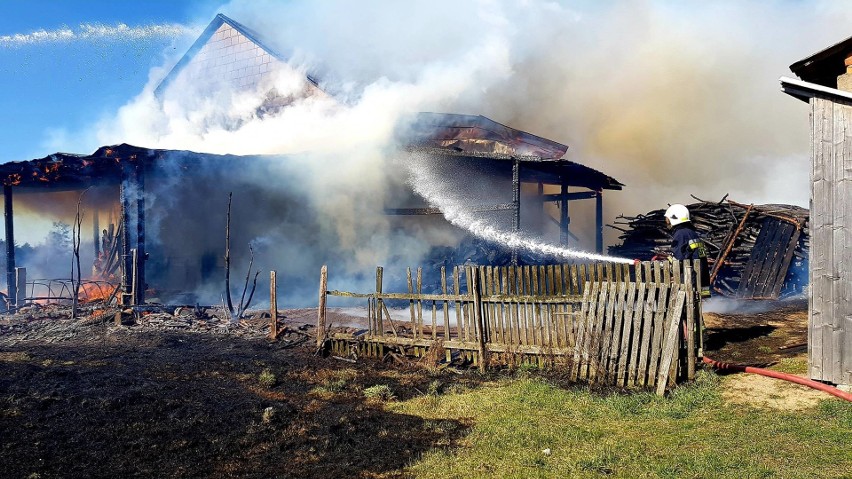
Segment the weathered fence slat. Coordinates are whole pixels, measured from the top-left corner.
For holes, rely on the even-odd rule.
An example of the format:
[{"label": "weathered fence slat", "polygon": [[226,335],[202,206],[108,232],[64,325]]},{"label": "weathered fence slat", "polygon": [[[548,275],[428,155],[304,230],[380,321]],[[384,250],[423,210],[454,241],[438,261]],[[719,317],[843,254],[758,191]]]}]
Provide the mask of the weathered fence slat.
[{"label": "weathered fence slat", "polygon": [[[465,321],[462,304],[460,300],[456,299],[455,303],[456,323],[456,337],[458,341],[466,341],[467,339],[465,332]],[[457,266],[453,268],[453,291],[457,298],[460,296],[460,286],[459,269]]]},{"label": "weathered fence slat", "polygon": [[[504,305],[502,299],[500,301],[494,303],[495,317],[495,327],[496,339],[498,343],[504,344],[508,344],[504,321]],[[502,281],[502,267],[495,267],[493,273],[494,293],[502,298],[505,297]]]},{"label": "weathered fence slat", "polygon": [[620,340],[617,336],[619,327],[619,316],[623,314],[623,305],[626,283],[617,282],[610,282],[611,292],[612,296],[608,305],[606,321],[603,326],[602,337],[602,342],[600,356],[600,366],[603,373],[597,379],[602,382],[608,382],[611,380],[610,373],[612,369],[614,343]]},{"label": "weathered fence slat", "polygon": [[[450,337],[450,327],[449,312],[448,301],[444,300],[442,303],[443,311],[444,323],[443,321],[444,329],[444,339],[449,341]],[[446,267],[442,265],[441,268],[441,289],[443,294],[447,296],[447,286]]]},{"label": "weathered fence slat", "polygon": [[482,313],[483,309],[481,299],[481,285],[479,281],[479,276],[473,272],[473,268],[467,268],[468,275],[471,279],[470,283],[472,292],[474,297],[473,310],[477,341],[478,351],[478,364],[480,371],[485,371],[487,359],[485,355],[485,346],[486,340],[484,328],[485,324]]},{"label": "weathered fence slat", "polygon": [[[521,335],[520,318],[520,302],[515,301],[511,303],[511,310],[510,319],[512,323],[512,332],[514,340],[514,344],[519,345],[523,344]],[[513,268],[507,268],[508,272],[509,289],[507,294],[516,296],[519,295],[517,272],[519,272],[517,268],[511,267]]]},{"label": "weathered fence slat", "polygon": [[630,340],[632,332],[634,306],[636,299],[636,282],[630,282],[628,288],[623,315],[620,322],[622,326],[620,347],[617,355],[618,359],[616,385],[621,386],[626,386],[627,376],[626,370],[630,351]]},{"label": "weathered fence slat", "polygon": [[585,332],[589,310],[592,309],[589,305],[590,301],[594,296],[591,290],[592,287],[587,283],[584,287],[584,291],[583,300],[581,304],[581,315],[579,319],[576,323],[576,330],[574,335],[575,339],[573,359],[571,363],[571,369],[569,373],[571,380],[576,380],[580,369],[583,351],[582,349],[585,336]]},{"label": "weathered fence slat", "polygon": [[577,377],[580,379],[589,379],[590,350],[593,344],[594,326],[597,322],[597,318],[602,315],[604,303],[601,299],[605,300],[606,296],[606,288],[601,288],[601,284],[596,282],[586,283],[587,291],[590,286],[591,290],[589,297],[590,304],[586,315],[581,325],[581,329],[580,358],[577,362]]},{"label": "weathered fence slat", "polygon": [[663,324],[665,318],[666,306],[668,302],[669,284],[665,283],[659,285],[659,294],[653,321],[653,334],[649,368],[648,373],[648,386],[655,386],[659,362],[664,329]]},{"label": "weathered fence slat", "polygon": [[[646,284],[643,282],[638,283],[636,302],[632,320],[632,326],[633,334],[631,340],[630,360],[628,367],[628,373],[627,386],[631,387],[637,385],[637,370],[639,363],[639,352],[640,342],[642,338],[642,320],[644,311],[645,303]],[[637,272],[642,270],[637,268]]]},{"label": "weathered fence slat", "polygon": [[598,298],[597,310],[590,328],[590,340],[586,349],[589,357],[588,364],[588,371],[587,380],[592,381],[596,380],[598,369],[600,368],[599,353],[602,348],[603,325],[606,321],[607,314],[611,300],[610,289],[610,283],[597,282],[600,286],[600,295]]},{"label": "weathered fence slat", "polygon": [[659,293],[656,283],[648,283],[648,293],[645,299],[643,307],[642,324],[642,338],[637,376],[638,385],[645,386],[648,384],[647,379],[649,363],[649,358],[651,354],[654,310],[656,302],[656,298]]},{"label": "weathered fence slat", "polygon": [[[504,336],[503,341],[507,344],[515,344],[513,336],[511,312],[513,308],[505,300],[500,302],[501,312],[501,326]],[[499,271],[500,275],[500,294],[504,296],[511,296],[508,275],[509,267],[501,267]]]},{"label": "weathered fence slat", "polygon": [[664,394],[670,372],[670,367],[673,363],[677,344],[678,330],[680,322],[686,294],[684,291],[678,291],[677,285],[671,290],[677,294],[674,307],[669,310],[665,324],[666,330],[666,340],[663,347],[660,367],[657,379],[657,385],[656,392],[659,396]]}]

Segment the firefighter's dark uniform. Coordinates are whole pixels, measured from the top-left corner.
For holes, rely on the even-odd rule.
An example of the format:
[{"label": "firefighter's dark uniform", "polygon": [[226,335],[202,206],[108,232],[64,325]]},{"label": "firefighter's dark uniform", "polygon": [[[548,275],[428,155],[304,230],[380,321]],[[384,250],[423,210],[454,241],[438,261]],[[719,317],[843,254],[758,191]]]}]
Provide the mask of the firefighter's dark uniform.
[{"label": "firefighter's dark uniform", "polygon": [[677,225],[672,228],[672,251],[674,258],[681,261],[699,259],[701,267],[699,273],[701,277],[702,288],[701,297],[710,297],[709,279],[709,269],[707,259],[706,248],[704,243],[690,222],[686,222]]}]

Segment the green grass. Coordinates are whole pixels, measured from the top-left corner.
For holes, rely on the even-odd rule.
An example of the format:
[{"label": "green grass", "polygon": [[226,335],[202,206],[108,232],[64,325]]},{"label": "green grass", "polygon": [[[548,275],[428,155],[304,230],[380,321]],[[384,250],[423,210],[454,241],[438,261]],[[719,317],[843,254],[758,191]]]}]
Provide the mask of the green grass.
[{"label": "green grass", "polygon": [[713,373],[701,372],[694,384],[677,388],[669,398],[661,398],[649,393],[618,394],[603,396],[582,389],[564,390],[534,378],[514,379],[458,394],[431,395],[387,406],[391,411],[419,416],[428,420],[459,419],[472,423],[473,427],[457,449],[433,449],[412,464],[410,470],[416,477],[430,478],[495,477],[550,477],[777,478],[852,477],[852,404],[830,398],[811,410],[787,412],[724,404],[721,395],[722,381]]},{"label": "green grass", "polygon": [[277,379],[274,373],[272,373],[270,369],[265,369],[258,375],[258,382],[263,388],[268,389],[273,387],[277,383]]},{"label": "green grass", "polygon": [[796,357],[794,358],[785,358],[780,360],[777,364],[773,365],[771,369],[790,374],[806,375],[808,371],[808,362],[807,357]]},{"label": "green grass", "polygon": [[392,390],[389,386],[381,384],[382,385],[375,385],[365,388],[363,391],[364,396],[371,399],[378,399],[388,401],[394,399],[395,397]]}]

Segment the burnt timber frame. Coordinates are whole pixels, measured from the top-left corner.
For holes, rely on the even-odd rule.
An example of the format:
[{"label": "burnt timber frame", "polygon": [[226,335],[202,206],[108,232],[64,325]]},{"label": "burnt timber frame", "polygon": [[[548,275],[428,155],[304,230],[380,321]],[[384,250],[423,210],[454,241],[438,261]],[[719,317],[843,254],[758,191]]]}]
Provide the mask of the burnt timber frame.
[{"label": "burnt timber frame", "polygon": [[[408,150],[435,156],[437,162],[442,158],[476,158],[487,164],[491,163],[495,168],[505,161],[512,161],[512,202],[494,205],[476,205],[471,207],[472,212],[505,211],[512,211],[512,230],[515,234],[521,230],[520,205],[520,183],[525,182],[537,182],[539,186],[539,197],[542,204],[549,202],[557,202],[560,207],[559,227],[560,231],[560,243],[566,246],[569,237],[577,238],[570,231],[569,201],[595,199],[595,251],[603,254],[603,189],[621,190],[624,185],[613,178],[593,169],[577,163],[562,159],[557,160],[531,156],[517,156],[494,153],[464,152],[432,147],[412,147]],[[421,208],[385,208],[385,214],[398,216],[441,214],[439,208],[429,207]],[[560,185],[560,194],[543,194],[543,184]],[[570,186],[586,188],[590,191],[567,191]],[[512,264],[517,264],[517,251],[512,252]]]},{"label": "burnt timber frame", "polygon": [[[122,236],[122,283],[121,287],[123,304],[143,304],[145,300],[145,209],[144,188],[145,164],[162,156],[165,150],[154,150],[124,144],[100,148],[91,155],[76,155],[59,153],[35,160],[7,163],[0,166],[0,178],[4,185],[5,236],[7,243],[7,290],[10,300],[14,302],[16,292],[13,211],[13,187],[19,191],[81,191],[94,186],[118,185]],[[98,227],[93,225],[95,250],[99,248]],[[132,229],[131,220],[136,220],[136,227]],[[130,250],[135,243],[136,254]],[[135,230],[135,238],[130,236]],[[137,258],[134,264],[132,257]],[[135,216],[130,213],[135,210]]]}]

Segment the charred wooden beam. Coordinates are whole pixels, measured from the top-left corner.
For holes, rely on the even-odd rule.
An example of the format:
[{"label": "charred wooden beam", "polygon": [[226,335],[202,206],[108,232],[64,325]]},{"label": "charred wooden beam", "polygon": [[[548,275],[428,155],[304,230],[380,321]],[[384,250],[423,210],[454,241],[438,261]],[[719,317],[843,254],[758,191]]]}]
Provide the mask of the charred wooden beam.
[{"label": "charred wooden beam", "polygon": [[566,182],[563,182],[560,186],[560,219],[559,223],[560,229],[560,242],[563,246],[568,244],[569,227],[570,219],[568,212],[569,199],[568,186]]},{"label": "charred wooden beam", "polygon": [[596,226],[595,230],[596,234],[596,250],[598,254],[603,254],[603,209],[602,190],[598,190],[596,193]]},{"label": "charred wooden beam", "polygon": [[[512,224],[512,232],[516,234],[520,231],[520,210],[521,206],[520,201],[520,162],[517,158],[513,160],[512,179],[513,203],[515,209]],[[513,248],[512,253],[512,265],[518,265],[518,253],[517,248]]]},{"label": "charred wooden beam", "polygon": [[144,304],[146,285],[145,264],[147,259],[146,248],[145,203],[145,162],[140,160],[135,166],[133,178],[134,184],[134,193],[137,213],[136,218],[136,250],[134,284],[134,304]]},{"label": "charred wooden beam", "polygon": [[567,190],[565,192],[558,194],[553,194],[543,195],[542,200],[546,202],[561,202],[565,200],[569,201],[598,198],[598,193],[594,191],[574,192],[568,193]]},{"label": "charred wooden beam", "polygon": [[96,260],[100,257],[101,249],[101,238],[99,222],[99,211],[97,205],[93,205],[93,231],[92,229],[93,237],[93,243],[94,247],[95,259]]},{"label": "charred wooden beam", "polygon": [[15,265],[15,249],[13,219],[13,195],[11,185],[4,184],[4,207],[5,233],[7,264],[7,269],[6,273],[7,281],[7,293],[10,301],[14,301],[17,296],[16,278]]},{"label": "charred wooden beam", "polygon": [[131,244],[129,222],[130,224],[130,205],[129,178],[125,177],[121,183],[119,189],[120,203],[120,222],[119,229],[121,232],[121,256],[122,260],[121,277],[121,304],[127,305],[131,303],[132,297],[132,286],[131,275],[132,267]]}]

